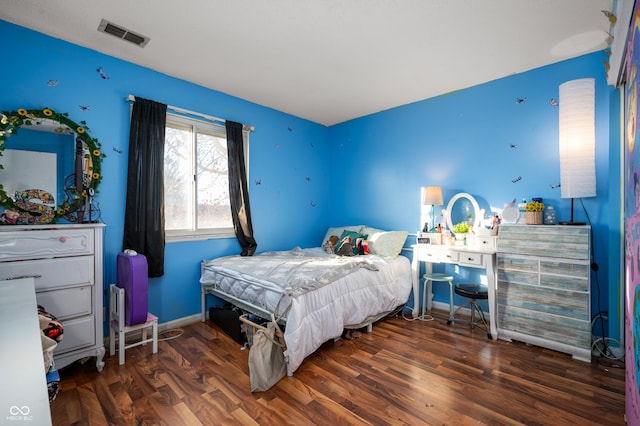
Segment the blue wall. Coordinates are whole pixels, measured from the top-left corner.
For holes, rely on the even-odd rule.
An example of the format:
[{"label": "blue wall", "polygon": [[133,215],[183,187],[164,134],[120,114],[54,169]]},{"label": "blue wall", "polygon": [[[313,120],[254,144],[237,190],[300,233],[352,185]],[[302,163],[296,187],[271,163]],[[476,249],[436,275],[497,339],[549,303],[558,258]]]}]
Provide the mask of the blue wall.
[{"label": "blue wall", "polygon": [[[583,200],[594,228],[595,261],[600,265],[600,291],[594,286],[594,295],[612,318],[611,337],[616,337],[620,322],[616,297],[619,293],[619,194],[610,192],[609,173],[619,172],[618,137],[608,120],[618,120],[616,94],[606,83],[600,53],[586,56],[336,125],[329,128],[156,72],[1,21],[0,38],[11,45],[11,56],[0,68],[0,110],[48,107],[68,114],[75,121],[87,120],[92,137],[98,138],[107,156],[103,164],[103,180],[97,200],[101,208],[103,222],[107,224],[105,239],[105,286],[115,280],[115,257],[121,249],[124,216],[129,123],[129,107],[124,98],[129,94],[256,126],[250,145],[250,192],[255,234],[260,251],[319,245],[328,225],[366,224],[380,228],[416,231],[420,226],[420,186],[442,185],[446,202],[455,192],[471,192],[487,211],[501,210],[506,201],[540,196],[558,208],[561,220],[568,220],[569,204],[551,186],[559,182],[558,137],[558,111],[548,100],[558,98],[558,85],[564,81],[585,77],[596,77],[596,112],[598,197]],[[199,265],[201,260],[240,252],[235,238],[167,244],[165,277],[150,280],[149,308],[164,322],[200,312]],[[435,287],[436,300],[447,300],[443,289]],[[585,220],[578,203],[576,220]],[[98,67],[109,77],[102,79]]]},{"label": "blue wall", "polygon": [[[368,116],[330,127],[331,153],[335,170],[330,204],[335,224],[367,223],[372,226],[417,231],[420,227],[420,186],[439,185],[443,188],[445,205],[456,192],[471,193],[487,212],[499,212],[509,201],[542,197],[546,203],[555,206],[561,220],[570,220],[570,200],[560,199],[560,189],[552,187],[559,182],[558,109],[550,100],[558,100],[558,86],[565,81],[587,77],[596,78],[596,141],[597,197],[584,199],[584,205],[593,226],[594,261],[599,265],[598,275],[592,274],[592,313],[611,311],[611,337],[619,337],[620,318],[619,291],[622,286],[620,276],[619,146],[617,105],[618,93],[606,83],[600,52]],[[448,286],[434,283],[434,300],[448,303]],[[459,280],[476,279],[477,270],[459,270]],[[587,221],[580,202],[576,201],[575,220]]]},{"label": "blue wall", "polygon": [[[130,94],[255,126],[256,131],[251,134],[250,157],[250,191],[254,230],[260,251],[315,245],[323,237],[329,218],[328,131],[326,127],[159,73],[4,22],[0,20],[0,38],[11,47],[10,57],[0,69],[0,110],[34,109],[48,107],[60,112],[68,112],[71,119],[77,122],[86,121],[92,137],[97,138],[107,156],[103,163],[103,179],[96,200],[100,206],[105,229],[105,287],[115,280],[115,260],[122,247],[125,202],[129,124],[129,105],[124,99]],[[166,244],[165,276],[149,282],[149,309],[164,322],[200,312],[200,260],[241,252],[236,239],[214,240]],[[96,71],[101,67],[107,79]],[[50,80],[57,80],[57,85],[49,85]],[[79,106],[89,106],[88,112]]]}]

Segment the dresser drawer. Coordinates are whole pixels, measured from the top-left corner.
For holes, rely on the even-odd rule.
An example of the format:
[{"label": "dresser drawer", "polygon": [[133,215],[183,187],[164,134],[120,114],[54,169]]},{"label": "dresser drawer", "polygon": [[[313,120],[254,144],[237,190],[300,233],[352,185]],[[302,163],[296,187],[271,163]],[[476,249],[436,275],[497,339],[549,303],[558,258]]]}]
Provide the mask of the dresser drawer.
[{"label": "dresser drawer", "polygon": [[513,256],[506,254],[502,253],[498,253],[496,258],[497,260],[497,269],[502,270],[528,272],[539,273],[539,260],[535,258],[528,258],[520,256]]},{"label": "dresser drawer", "polygon": [[62,321],[71,318],[87,315],[92,313],[92,286],[83,286],[50,291],[41,291],[36,294],[37,303],[45,308],[45,310],[53,315],[58,319]]},{"label": "dresser drawer", "polygon": [[47,257],[89,254],[93,253],[93,229],[59,229],[57,230],[42,230],[7,232],[0,232],[0,260],[25,259],[33,259]]},{"label": "dresser drawer", "polygon": [[54,351],[54,355],[82,347],[94,345],[96,336],[95,319],[93,315],[88,316],[66,321],[63,324],[64,329],[63,338]]},{"label": "dresser drawer", "polygon": [[498,291],[497,298],[499,306],[510,306],[525,309],[537,316],[541,318],[548,314],[558,317],[571,318],[582,321],[590,322],[589,301],[589,293],[568,291],[516,283],[507,283],[500,281],[498,284]]},{"label": "dresser drawer", "polygon": [[11,262],[0,262],[0,279],[9,279],[26,276],[35,277],[35,283],[36,291],[51,289],[63,286],[66,287],[87,284],[93,284],[94,280],[94,256],[79,256],[66,258],[32,260]]}]

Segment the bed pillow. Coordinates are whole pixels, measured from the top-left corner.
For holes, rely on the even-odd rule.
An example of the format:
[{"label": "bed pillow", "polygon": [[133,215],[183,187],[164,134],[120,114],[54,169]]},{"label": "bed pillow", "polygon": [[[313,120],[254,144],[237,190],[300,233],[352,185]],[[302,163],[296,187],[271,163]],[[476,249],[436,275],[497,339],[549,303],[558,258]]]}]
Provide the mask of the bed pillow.
[{"label": "bed pillow", "polygon": [[408,231],[379,231],[372,234],[369,234],[368,243],[370,253],[376,255],[384,257],[395,257],[399,255],[404,245],[406,239],[408,235]]},{"label": "bed pillow", "polygon": [[351,226],[333,227],[329,227],[320,245],[321,246],[328,240],[330,236],[334,235],[340,237],[344,231],[351,231],[355,232],[360,233],[362,228],[365,227],[362,225],[355,226]]}]

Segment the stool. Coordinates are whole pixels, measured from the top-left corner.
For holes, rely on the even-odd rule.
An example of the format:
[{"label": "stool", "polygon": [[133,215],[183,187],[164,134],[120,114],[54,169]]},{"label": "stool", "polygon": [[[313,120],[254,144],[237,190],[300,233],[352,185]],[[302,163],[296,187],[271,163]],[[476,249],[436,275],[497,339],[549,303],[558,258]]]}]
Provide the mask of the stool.
[{"label": "stool", "polygon": [[[454,313],[454,317],[457,312],[468,305],[471,312],[471,319],[469,323],[472,328],[477,327],[483,328],[485,331],[489,331],[489,328],[482,310],[476,301],[479,300],[488,300],[488,291],[486,286],[478,284],[468,283],[461,283],[454,286],[455,293],[463,297],[470,299],[470,301],[458,307]],[[491,337],[490,331],[487,334],[490,339]],[[478,319],[476,319],[476,313],[478,313]]]},{"label": "stool", "polygon": [[[115,334],[118,333],[118,341],[119,363],[121,365],[125,363],[125,350],[137,346],[152,342],[152,352],[155,354],[158,350],[158,318],[151,313],[147,313],[147,317],[145,322],[139,324],[127,326],[125,320],[125,290],[111,283],[110,288],[110,328],[109,347],[111,356],[115,355]],[[141,340],[130,344],[126,344],[126,333],[141,330],[142,334]],[[152,329],[152,337],[147,339],[147,331],[150,326]]]},{"label": "stool", "polygon": [[422,308],[422,312],[421,319],[425,320],[426,298],[426,294],[432,292],[427,292],[428,285],[428,282],[438,281],[441,282],[446,282],[449,284],[450,294],[450,303],[449,307],[450,312],[450,316],[447,325],[454,321],[453,289],[453,276],[441,273],[427,273],[422,277],[424,278],[423,293]]}]

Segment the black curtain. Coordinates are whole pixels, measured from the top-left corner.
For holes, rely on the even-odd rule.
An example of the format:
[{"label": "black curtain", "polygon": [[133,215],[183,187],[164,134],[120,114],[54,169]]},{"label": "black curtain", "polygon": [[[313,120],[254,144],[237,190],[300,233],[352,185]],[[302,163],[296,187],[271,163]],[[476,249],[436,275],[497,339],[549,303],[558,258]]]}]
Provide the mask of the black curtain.
[{"label": "black curtain", "polygon": [[230,203],[235,234],[242,248],[241,256],[251,256],[256,252],[257,244],[253,236],[253,230],[252,226],[245,163],[245,159],[243,137],[243,128],[242,124],[230,121],[226,121],[226,126],[228,157],[229,183],[229,189]]},{"label": "black curtain", "polygon": [[164,251],[165,245],[164,222],[164,185],[163,180],[164,158],[164,148],[167,105],[136,97],[132,110],[129,148],[126,205],[123,245],[123,249],[133,249],[147,258],[149,277],[158,277],[164,275]]}]

